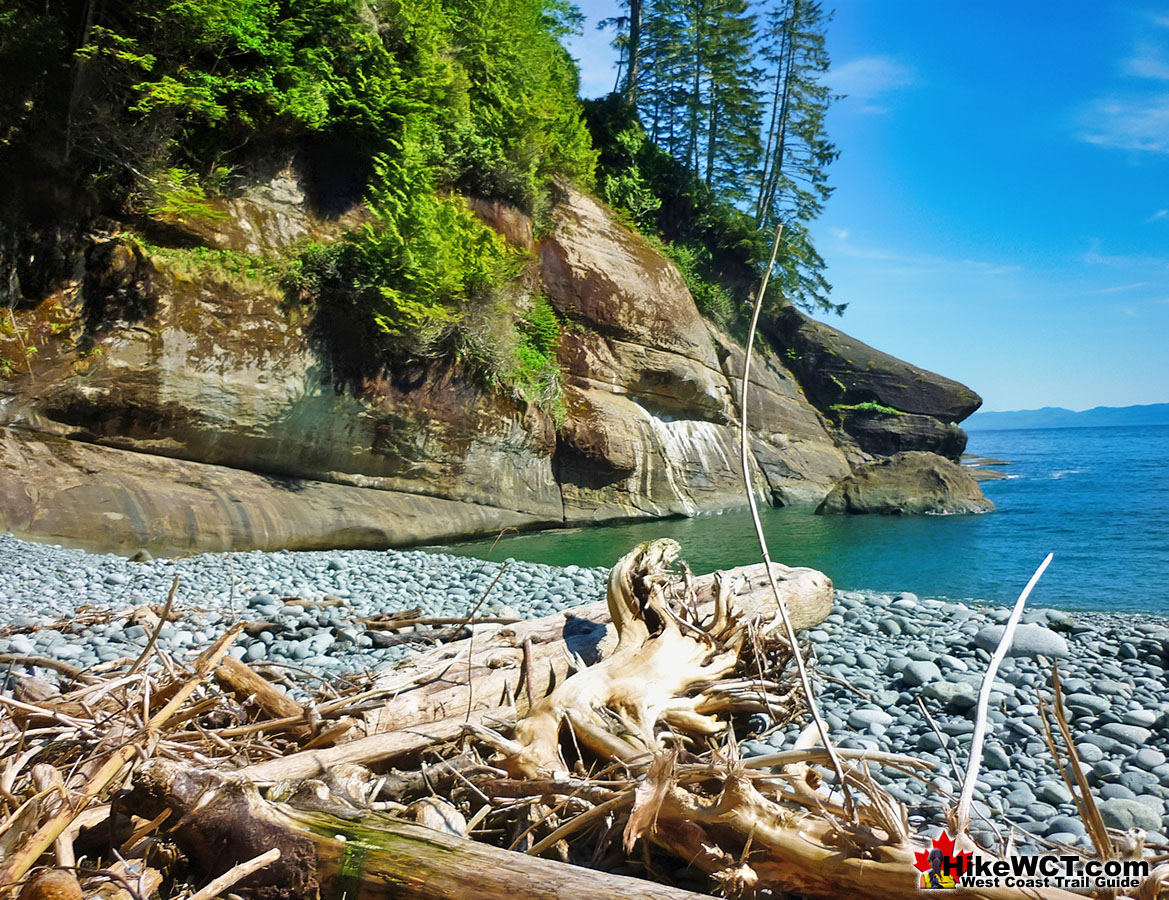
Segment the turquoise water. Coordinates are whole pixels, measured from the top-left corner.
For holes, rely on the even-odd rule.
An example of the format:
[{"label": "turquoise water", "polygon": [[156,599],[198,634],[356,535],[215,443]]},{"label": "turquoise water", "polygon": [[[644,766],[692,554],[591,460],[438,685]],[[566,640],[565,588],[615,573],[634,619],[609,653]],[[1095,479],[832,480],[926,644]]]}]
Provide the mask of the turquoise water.
[{"label": "turquoise water", "polygon": [[[997,512],[976,516],[920,517],[816,516],[805,509],[763,509],[762,514],[772,558],[788,564],[810,566],[827,572],[839,588],[913,592],[919,595],[1011,603],[1046,553],[1054,552],[1055,559],[1033,594],[1029,605],[1169,614],[1169,478],[1166,474],[1169,426],[983,431],[971,433],[968,452],[1009,460],[1008,480],[983,482],[983,490],[998,506]],[[499,559],[508,557],[558,565],[607,566],[640,541],[656,537],[675,537],[696,572],[759,561],[750,515],[738,510],[695,518],[506,536],[492,549],[492,539],[443,547],[444,552]]]}]

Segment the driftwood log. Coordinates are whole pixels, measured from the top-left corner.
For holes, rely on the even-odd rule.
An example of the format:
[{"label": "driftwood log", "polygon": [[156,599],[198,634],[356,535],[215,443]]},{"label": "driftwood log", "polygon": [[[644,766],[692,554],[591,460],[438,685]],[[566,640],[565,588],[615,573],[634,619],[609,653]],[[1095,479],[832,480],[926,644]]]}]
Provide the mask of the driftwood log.
[{"label": "driftwood log", "polygon": [[356,822],[322,812],[308,811],[262,799],[253,783],[237,775],[194,771],[164,760],[154,760],[140,772],[127,803],[138,813],[149,818],[167,808],[181,817],[172,835],[204,875],[216,875],[271,848],[279,848],[280,858],[233,888],[259,900],[301,900],[305,898],[363,900],[449,900],[474,896],[477,900],[609,900],[699,900],[700,894],[512,852],[371,812]]},{"label": "driftwood log", "polygon": [[[442,719],[451,715],[493,709],[505,705],[501,698],[513,697],[521,717],[527,710],[527,696],[543,697],[551,686],[564,680],[576,656],[589,666],[614,652],[619,640],[618,622],[613,615],[613,586],[606,600],[540,619],[487,629],[482,634],[418,655],[408,666],[383,678],[377,686],[393,697],[369,719],[372,731],[392,731]],[[833,606],[832,581],[817,570],[771,564],[797,629],[808,629],[825,620]],[[776,604],[762,563],[730,570],[720,575],[737,588],[730,600],[743,618],[769,620],[776,615]],[[711,616],[716,608],[717,576],[710,573],[693,579],[693,601],[700,617]],[[525,651],[531,672],[531,691],[525,683]]]}]

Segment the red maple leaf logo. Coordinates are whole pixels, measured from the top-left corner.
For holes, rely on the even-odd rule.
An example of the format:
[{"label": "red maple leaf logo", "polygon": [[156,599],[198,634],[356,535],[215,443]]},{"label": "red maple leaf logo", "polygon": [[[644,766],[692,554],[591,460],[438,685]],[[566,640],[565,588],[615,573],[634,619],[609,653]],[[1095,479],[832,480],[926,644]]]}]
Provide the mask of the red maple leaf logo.
[{"label": "red maple leaf logo", "polygon": [[[954,850],[954,841],[944,829],[938,837],[932,841],[932,847],[940,851],[943,856],[943,871],[947,871],[946,863],[953,861],[960,867],[959,873],[956,873],[956,880],[960,880],[961,875],[969,871],[972,866],[972,854],[966,850],[955,855]],[[915,851],[915,868],[923,872],[929,872],[931,867],[929,850]]]}]

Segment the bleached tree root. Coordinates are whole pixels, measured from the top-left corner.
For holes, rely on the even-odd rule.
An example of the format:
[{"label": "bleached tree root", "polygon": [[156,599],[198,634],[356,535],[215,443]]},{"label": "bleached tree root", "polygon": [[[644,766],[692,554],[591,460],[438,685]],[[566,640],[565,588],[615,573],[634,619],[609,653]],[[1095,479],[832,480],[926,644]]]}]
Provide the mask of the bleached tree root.
[{"label": "bleached tree root", "polygon": [[[588,665],[612,654],[618,643],[618,628],[607,600],[536,620],[490,627],[470,639],[453,642],[414,657],[409,664],[382,677],[376,686],[388,699],[381,708],[366,717],[370,732],[392,731],[471,712],[507,705],[512,698],[522,716],[526,711],[528,691],[527,676],[530,669],[532,694],[539,699],[567,676],[577,655]],[[797,629],[808,629],[823,621],[830,614],[834,598],[831,580],[817,570],[773,564],[772,568]],[[743,618],[770,620],[777,611],[763,564],[732,568],[722,576],[739,587],[732,602]],[[716,576],[711,574],[693,578],[693,601],[701,618],[715,613]],[[525,643],[531,648],[525,661]]]},{"label": "bleached tree root", "polygon": [[495,743],[504,752],[500,763],[515,776],[533,777],[566,773],[568,768],[560,748],[561,725],[567,722],[577,741],[604,758],[629,760],[659,748],[659,725],[689,735],[714,735],[726,728],[725,720],[708,714],[717,708],[715,685],[735,670],[743,644],[748,637],[748,625],[731,607],[739,584],[722,572],[715,584],[713,610],[703,618],[685,593],[671,593],[677,582],[670,568],[681,548],[675,541],[664,539],[644,543],[621,559],[611,571],[607,595],[609,613],[618,637],[615,651],[599,663],[574,674],[537,703],[516,724],[512,741]]}]

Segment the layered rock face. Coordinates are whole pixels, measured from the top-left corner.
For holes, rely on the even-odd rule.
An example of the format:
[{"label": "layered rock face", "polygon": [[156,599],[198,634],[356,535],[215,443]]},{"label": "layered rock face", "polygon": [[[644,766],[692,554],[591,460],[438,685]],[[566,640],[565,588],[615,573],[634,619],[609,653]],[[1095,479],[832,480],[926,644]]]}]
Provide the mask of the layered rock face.
[{"label": "layered rock face", "polygon": [[[536,406],[480,388],[456,372],[437,368],[395,378],[375,375],[339,391],[308,327],[275,292],[202,273],[194,276],[114,235],[93,238],[76,262],[78,276],[35,308],[18,313],[12,334],[0,335],[0,425],[4,426],[0,495],[0,529],[101,549],[147,548],[164,552],[247,548],[402,545],[515,528],[685,514],[743,504],[736,407],[744,349],[703,321],[675,267],[595,200],[571,189],[555,211],[552,233],[536,243],[523,213],[494,201],[470,201],[477,215],[533,254],[532,285],[548,297],[564,324],[560,354],[567,412],[560,423]],[[872,350],[859,362],[837,363],[825,381],[824,360],[851,359],[850,338],[792,311],[774,322],[752,367],[749,464],[756,490],[776,503],[815,503],[857,467],[893,451],[926,449],[956,457],[965,441],[955,423],[979,403],[970,390]],[[199,240],[211,246],[270,253],[306,236],[324,239],[343,225],[310,216],[297,172],[287,167],[224,206],[227,218]],[[870,400],[901,413],[876,419],[847,408]]]},{"label": "layered rock face", "polygon": [[790,351],[788,357],[810,400],[820,408],[873,402],[907,413],[931,417],[942,422],[954,423],[963,420],[981,406],[981,398],[967,387],[955,381],[914,366],[871,347],[826,324],[811,319],[791,307],[766,325],[774,338]]},{"label": "layered rock face", "polygon": [[[573,191],[557,212],[555,231],[539,248],[544,288],[557,311],[569,321],[560,355],[567,374],[567,416],[558,433],[554,465],[564,500],[565,521],[576,522],[702,511],[743,504],[736,401],[744,351],[725,336],[713,332],[699,314],[677,269],[593,199]],[[750,416],[754,483],[763,491],[792,498],[819,497],[850,468],[818,413],[805,399],[791,376],[768,351],[753,366]]]}]

